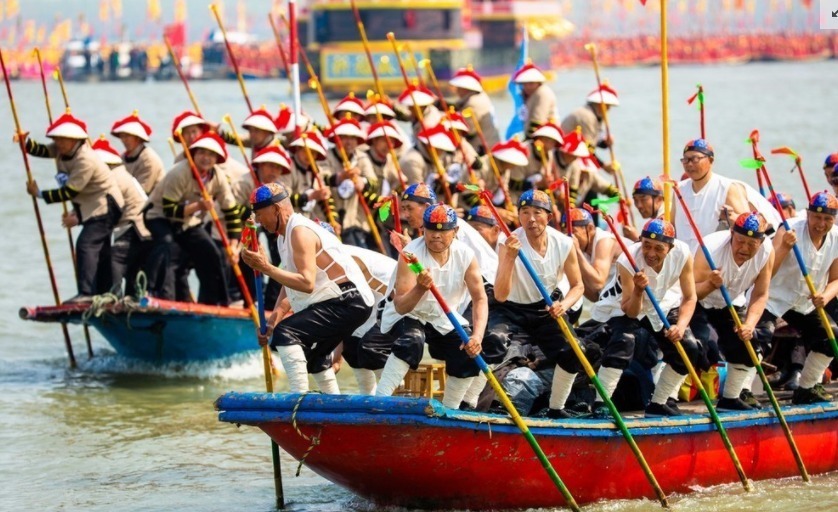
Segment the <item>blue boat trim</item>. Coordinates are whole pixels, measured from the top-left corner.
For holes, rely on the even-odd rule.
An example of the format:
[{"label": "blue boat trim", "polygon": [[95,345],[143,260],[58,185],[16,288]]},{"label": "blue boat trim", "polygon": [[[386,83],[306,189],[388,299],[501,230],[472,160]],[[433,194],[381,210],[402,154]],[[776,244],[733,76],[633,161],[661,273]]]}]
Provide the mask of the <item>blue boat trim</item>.
[{"label": "blue boat trim", "polygon": [[[498,415],[457,411],[446,408],[438,401],[424,398],[378,397],[354,395],[325,395],[312,393],[304,396],[296,415],[297,424],[388,425],[422,425],[435,428],[455,428],[500,433],[519,434],[518,430],[510,418]],[[215,404],[221,421],[255,426],[269,422],[290,423],[294,407],[300,398],[300,394],[284,393],[246,393],[230,392],[218,398]],[[610,421],[595,419],[556,420],[524,418],[534,435],[578,437],[620,437],[621,433]],[[701,433],[716,430],[708,415],[686,415],[676,418],[626,418],[626,423],[635,436],[646,436]],[[789,424],[838,417],[838,403],[783,407],[784,416]],[[779,424],[771,410],[741,413],[719,413],[726,430]]]}]

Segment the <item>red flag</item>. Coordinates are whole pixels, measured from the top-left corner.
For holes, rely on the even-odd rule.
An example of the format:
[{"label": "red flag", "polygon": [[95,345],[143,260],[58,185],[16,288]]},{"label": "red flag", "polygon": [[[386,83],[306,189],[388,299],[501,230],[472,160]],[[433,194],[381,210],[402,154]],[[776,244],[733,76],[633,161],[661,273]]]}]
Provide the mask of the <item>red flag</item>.
[{"label": "red flag", "polygon": [[644,6],[646,5],[646,1],[648,0],[640,0],[640,3]]},{"label": "red flag", "polygon": [[182,47],[185,43],[185,23],[175,23],[164,26],[164,35],[173,47]]}]

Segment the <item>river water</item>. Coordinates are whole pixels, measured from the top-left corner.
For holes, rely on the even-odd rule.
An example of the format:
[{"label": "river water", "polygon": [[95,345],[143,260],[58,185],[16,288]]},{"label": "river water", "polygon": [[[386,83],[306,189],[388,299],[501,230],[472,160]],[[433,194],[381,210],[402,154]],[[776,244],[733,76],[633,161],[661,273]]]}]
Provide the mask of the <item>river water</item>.
[{"label": "river water", "polygon": [[[228,390],[263,391],[258,355],[214,364],[153,367],[117,357],[100,336],[93,334],[94,359],[87,359],[81,329],[70,327],[80,368],[68,371],[60,330],[54,325],[22,322],[17,316],[19,306],[51,303],[51,296],[37,232],[25,186],[20,154],[11,142],[13,127],[8,102],[1,100],[0,111],[0,164],[6,181],[0,193],[0,271],[5,283],[0,292],[0,501],[3,510],[271,510],[274,498],[268,438],[259,431],[217,422],[213,399]],[[826,188],[820,169],[825,155],[838,150],[835,129],[838,69],[833,61],[822,62],[676,68],[671,70],[672,174],[681,174],[677,156],[684,142],[698,135],[698,111],[685,102],[700,82],[706,89],[707,134],[717,153],[715,170],[754,182],[752,171],[740,171],[738,160],[751,156],[745,140],[752,129],[761,129],[763,151],[785,144],[800,152],[813,191]],[[660,78],[656,68],[606,69],[603,74],[620,93],[622,105],[611,114],[617,154],[631,183],[643,175],[661,173]],[[153,147],[170,162],[170,152],[165,139],[173,116],[190,105],[181,84],[172,83],[68,84],[73,111],[88,123],[91,138],[108,130],[112,122],[137,110],[155,129]],[[716,511],[751,509],[778,511],[801,509],[837,510],[834,475],[818,475],[808,487],[796,479],[756,483],[756,492],[746,495],[736,483],[673,498],[677,508]],[[301,511],[376,510],[374,506],[304,469],[295,479],[296,461],[283,453],[282,467],[289,509]],[[196,83],[192,86],[206,116],[219,120],[227,112],[240,122],[246,109],[235,81]],[[65,235],[60,226],[60,207],[41,204],[63,299],[75,294]],[[13,83],[23,128],[42,140],[47,119],[39,83]],[[560,72],[553,85],[563,114],[582,104],[595,79],[589,69]],[[273,112],[280,102],[290,103],[286,82],[266,81],[246,84],[255,107],[265,102]],[[778,189],[791,192],[801,206],[804,195],[798,176],[790,174],[791,160],[772,156],[768,162]],[[594,504],[584,509],[595,511],[638,511],[658,508],[651,500]],[[53,163],[35,160],[32,169],[42,188],[53,187]],[[506,95],[496,98],[499,124],[505,126],[513,106]],[[349,371],[339,373],[340,387],[351,391],[355,385]],[[304,100],[306,111],[322,119],[314,97]],[[60,93],[51,83],[53,112],[59,111]],[[277,390],[288,389],[281,380]]]}]

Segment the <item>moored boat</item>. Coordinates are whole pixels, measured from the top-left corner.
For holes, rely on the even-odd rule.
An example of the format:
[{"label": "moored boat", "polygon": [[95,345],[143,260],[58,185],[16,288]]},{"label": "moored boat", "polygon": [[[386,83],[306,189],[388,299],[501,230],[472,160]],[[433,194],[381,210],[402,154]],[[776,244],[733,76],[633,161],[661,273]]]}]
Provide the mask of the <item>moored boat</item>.
[{"label": "moored boat", "polygon": [[253,322],[247,310],[147,298],[138,303],[130,300],[122,300],[97,307],[97,312],[88,311],[92,304],[69,304],[54,306],[22,307],[19,314],[22,319],[43,322],[65,322],[75,324],[87,323],[95,328],[121,356],[159,364],[173,362],[205,361],[224,358],[260,349],[255,339]]},{"label": "moored boat", "polygon": [[[499,509],[565,506],[565,502],[508,416],[449,410],[433,399],[342,395],[239,393],[224,394],[216,402],[220,421],[259,427],[292,456],[323,477],[377,504],[433,509]],[[617,499],[654,499],[655,493],[624,440],[611,421],[591,419],[552,420],[527,418],[527,424],[578,503]],[[737,475],[710,419],[698,409],[679,418],[645,418],[626,415],[626,422],[666,494],[691,492],[694,488],[737,482]],[[769,409],[754,412],[720,414],[746,474],[754,480],[797,476],[797,468],[776,417]],[[838,470],[838,403],[782,407],[810,474]]]}]

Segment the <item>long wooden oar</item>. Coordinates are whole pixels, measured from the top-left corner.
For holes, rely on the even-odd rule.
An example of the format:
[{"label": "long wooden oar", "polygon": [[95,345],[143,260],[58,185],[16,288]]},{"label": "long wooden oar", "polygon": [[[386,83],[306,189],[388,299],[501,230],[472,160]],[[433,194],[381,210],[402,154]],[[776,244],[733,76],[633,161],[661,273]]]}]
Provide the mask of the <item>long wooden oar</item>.
[{"label": "long wooden oar", "polygon": [[[34,50],[38,63],[41,81],[49,123],[52,124],[53,119],[47,85],[40,50],[36,47]],[[71,227],[66,228],[70,253],[74,268],[77,268],[76,262],[77,262]],[[66,202],[61,202],[64,216],[68,215],[68,210]]]},{"label": "long wooden oar", "polygon": [[[468,171],[471,184],[478,184],[477,176],[471,166],[469,165],[462,140],[458,132],[453,126],[453,117],[452,115],[455,111],[452,105],[450,108],[444,97],[438,81],[432,67],[430,59],[422,59],[424,60],[420,63],[427,71],[432,84],[437,94],[446,117],[452,125],[451,130],[455,144],[459,150],[464,165]],[[478,119],[473,119],[474,123],[478,123]]]},{"label": "long wooden oar", "polygon": [[[70,106],[64,80],[60,70],[60,66],[58,66],[56,75],[63,98],[65,108],[69,113],[70,109]],[[93,352],[91,338],[89,328],[89,326],[86,322],[82,324],[88,356],[92,358],[94,354]],[[78,270],[76,262],[75,250],[72,243],[72,238],[68,229],[68,237],[70,237],[71,253],[73,260],[76,278],[78,281]],[[66,215],[68,212],[66,204],[62,202],[63,213]],[[88,137],[88,143],[92,143]]]},{"label": "long wooden oar", "polygon": [[[576,336],[569,324],[560,316],[556,320],[564,336],[583,368],[586,374],[604,401],[623,436],[641,467],[647,479],[653,488],[661,505],[667,509],[669,505],[666,495],[661,488],[623,419],[610,397],[602,385],[597,375],[580,346]],[[553,305],[553,300],[524,252],[519,249],[518,256],[530,276],[548,308]],[[491,210],[501,229],[507,237],[511,236],[511,232],[502,219],[491,201],[491,194],[484,190],[485,203]]]},{"label": "long wooden oar", "polygon": [[[516,409],[501,385],[484,359],[478,354],[473,359],[487,379],[503,405],[509,413],[513,421],[522,433],[539,460],[542,466],[563,496],[568,507],[575,511],[580,511],[579,506],[563,482]],[[471,342],[469,336],[465,331],[433,282],[430,291],[453,326],[465,346]],[[401,252],[402,256],[412,272],[418,274],[425,269],[414,254]]]},{"label": "long wooden oar", "polygon": [[350,3],[359,33],[371,71],[376,92],[385,98],[385,96],[374,62],[370,49],[369,43],[363,22],[355,0],[350,0]]},{"label": "long wooden oar", "polygon": [[[799,470],[804,481],[809,482],[810,478],[789,427],[766,376],[763,368],[750,340],[742,339],[749,356],[757,371],[782,428]],[[711,271],[715,271],[717,268],[710,252],[704,242],[703,238],[685,201],[676,181],[673,188],[689,223],[699,243]],[[737,328],[742,328],[742,323],[738,313],[734,306],[726,285],[722,284],[720,291]]]},{"label": "long wooden oar", "polygon": [[[749,135],[749,137],[746,142],[750,144],[752,148],[753,158],[758,160],[759,151],[758,146],[760,135],[758,130],[754,129]],[[764,197],[769,197],[765,189],[764,180],[762,175],[760,172],[759,167],[755,167],[760,194]]]},{"label": "long wooden oar", "polygon": [[[21,129],[8,74],[2,51],[0,49],[0,67],[2,67],[3,76],[15,125],[15,131],[24,163],[28,184],[33,181],[30,165],[25,146],[25,134]],[[37,200],[33,195],[32,202],[40,238],[56,307],[61,305],[55,274],[51,261],[48,245]],[[77,366],[68,329],[65,322],[60,323],[71,369]]]},{"label": "long wooden oar", "polygon": [[602,85],[597,56],[595,43],[589,43],[584,46],[591,56],[600,97],[600,108],[605,126],[606,132],[606,136],[609,142],[608,147],[612,165],[614,170],[614,182],[620,192],[621,198],[620,207],[623,215],[628,223],[633,227],[635,226],[633,215],[630,208],[631,204],[624,175],[618,161],[616,160],[613,145],[611,142],[611,134],[608,116],[608,110],[604,102],[601,89]]},{"label": "long wooden oar", "polygon": [[197,102],[186,77],[183,73],[180,62],[167,36],[164,35],[164,41],[168,51],[172,60],[172,63],[176,70],[179,77],[185,88],[189,98],[193,106],[195,112],[199,117],[203,117]]},{"label": "long wooden oar", "polygon": [[[786,231],[791,231],[790,227],[785,216],[769,175],[761,155],[752,161],[746,161],[741,162],[750,168],[759,165],[757,170],[762,172],[771,194],[776,204],[776,209],[781,218],[783,226]],[[829,319],[823,308],[816,306],[817,312],[828,338],[830,346],[835,357],[838,357],[838,344]],[[793,245],[793,251],[799,267],[811,295],[817,295],[817,291],[815,287],[797,243]]]},{"label": "long wooden oar", "polygon": [[[256,325],[259,325],[258,315],[248,288],[245,282],[238,263],[234,257],[226,231],[221,223],[215,208],[210,208],[209,210],[212,220],[219,235],[226,254],[230,263],[242,293],[245,303],[250,311],[251,317]],[[182,133],[178,133],[183,152],[188,162],[194,178],[199,187],[202,198],[206,201],[214,201],[206,189]]]},{"label": "long wooden oar", "polygon": [[799,154],[792,149],[786,146],[771,149],[771,154],[786,154],[793,158],[795,166],[791,170],[792,173],[796,168],[802,181],[807,198],[807,202],[811,201],[812,195],[802,167],[802,159]]},{"label": "long wooden oar", "polygon": [[223,120],[230,126],[232,135],[242,155],[244,161],[249,171],[254,184],[257,187],[262,184],[252,165],[245,148],[230,115],[225,113]]},{"label": "long wooden oar", "polygon": [[[724,427],[696,371],[684,349],[680,339],[672,342],[687,369],[693,384],[697,387],[700,394],[720,435],[745,491],[753,490]],[[640,271],[637,264],[619,233],[612,218],[604,211],[599,210],[615,237],[623,252],[635,273]],[[648,284],[645,288],[646,294],[663,324],[664,329],[669,329],[671,326],[651,288]],[[589,211],[593,211],[593,208],[588,206]]]},{"label": "long wooden oar", "polygon": [[[325,189],[326,187],[320,175],[318,166],[311,150],[308,146],[305,139],[309,138],[307,133],[301,133],[300,137],[304,140],[302,146],[308,158],[312,174],[317,184],[320,189]],[[337,231],[340,229],[340,225],[335,216],[334,212],[328,199],[322,201],[322,205],[327,218],[328,223]]]},{"label": "long wooden oar", "polygon": [[228,56],[236,74],[240,87],[249,111],[252,115],[253,111],[252,105],[247,92],[244,80],[231,46],[227,37],[227,33],[220,15],[218,12],[217,5],[213,3],[209,6],[212,12],[222,33]]},{"label": "long wooden oar", "polygon": [[[411,84],[409,79],[393,32],[388,32],[387,37],[391,44],[396,57],[405,85],[409,92],[414,112],[419,123],[423,131],[428,129],[425,122],[421,107],[417,106],[415,95],[411,88]],[[453,203],[446,170],[442,164],[435,147],[431,144],[429,139],[427,146],[429,153],[439,176],[441,182],[446,203],[451,204]]]},{"label": "long wooden oar", "polygon": [[[285,508],[279,449],[277,444],[272,438],[271,445],[272,459],[276,499],[276,505],[279,510]],[[258,314],[257,328],[263,336],[267,334],[267,323],[265,313],[264,294],[262,276],[260,272],[254,270],[255,289],[257,298]],[[242,238],[242,245],[258,253],[259,247],[257,228],[252,216],[246,222],[245,231]],[[266,393],[273,393],[273,385],[271,365],[271,353],[268,345],[261,346]]]},{"label": "long wooden oar", "polygon": [[[386,129],[382,128],[382,133],[385,139],[390,157],[397,174],[398,179],[401,187],[401,191],[407,190],[407,186],[395,148],[390,137],[387,133]],[[382,96],[377,93],[369,94],[373,92],[369,90],[367,96],[368,100],[373,99],[375,103],[374,109],[378,123],[382,123],[385,121],[378,107],[381,103]]]}]

